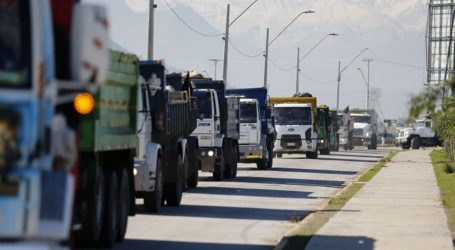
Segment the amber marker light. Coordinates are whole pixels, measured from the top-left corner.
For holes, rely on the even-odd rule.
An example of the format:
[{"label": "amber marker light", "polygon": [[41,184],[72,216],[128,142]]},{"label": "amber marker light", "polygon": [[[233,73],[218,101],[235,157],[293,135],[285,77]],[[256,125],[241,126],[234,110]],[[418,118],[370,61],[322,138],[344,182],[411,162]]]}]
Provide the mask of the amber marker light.
[{"label": "amber marker light", "polygon": [[74,107],[77,112],[82,115],[86,115],[91,113],[93,110],[95,105],[95,101],[93,97],[90,93],[81,93],[76,96],[74,100]]}]

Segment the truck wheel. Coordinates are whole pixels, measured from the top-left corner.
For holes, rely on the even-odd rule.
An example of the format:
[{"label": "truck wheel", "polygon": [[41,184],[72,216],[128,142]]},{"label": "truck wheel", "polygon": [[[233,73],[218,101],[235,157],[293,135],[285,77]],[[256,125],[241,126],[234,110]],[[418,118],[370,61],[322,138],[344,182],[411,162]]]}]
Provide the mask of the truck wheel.
[{"label": "truck wheel", "polygon": [[273,151],[271,146],[269,145],[267,149],[267,169],[271,169],[273,166],[273,160],[272,151]]},{"label": "truck wheel", "polygon": [[183,163],[182,180],[182,190],[183,192],[187,190],[187,180],[189,173],[188,175],[190,168],[190,164],[188,154],[188,152],[186,152]]},{"label": "truck wheel", "polygon": [[267,168],[267,159],[263,159],[265,158],[258,160],[256,164],[257,164],[257,168],[261,170],[266,170]]},{"label": "truck wheel", "polygon": [[326,148],[327,149],[321,149],[319,150],[321,155],[330,155],[330,149]]},{"label": "truck wheel", "polygon": [[317,151],[315,152],[310,152],[306,153],[306,157],[309,159],[317,159],[318,157],[318,153]]},{"label": "truck wheel", "polygon": [[167,205],[172,206],[180,206],[182,197],[183,187],[183,180],[182,182],[183,174],[183,165],[182,158],[181,154],[179,154],[177,160],[177,177],[175,182],[167,183],[165,183],[164,189],[165,199],[167,203]]},{"label": "truck wheel", "polygon": [[346,145],[343,145],[343,149],[346,151],[350,150],[349,149],[349,148],[348,144],[344,144]]},{"label": "truck wheel", "polygon": [[155,190],[151,192],[145,192],[144,195],[144,208],[146,212],[154,213],[158,213],[161,209],[163,203],[164,177],[163,179],[161,160],[159,157],[157,160],[156,172],[155,185]]},{"label": "truck wheel", "polygon": [[198,160],[196,156],[195,161],[193,158],[192,162],[192,166],[191,168],[192,172],[189,175],[189,177],[187,181],[187,184],[189,188],[196,188],[198,184],[198,176],[200,164],[199,158]]},{"label": "truck wheel", "polygon": [[226,145],[226,151],[224,155],[225,157],[224,174],[224,178],[227,179],[233,178],[233,168],[232,164],[234,160],[233,147],[230,143]]},{"label": "truck wheel", "polygon": [[411,139],[411,148],[414,149],[419,149],[421,145],[421,141],[419,137],[415,137]]},{"label": "truck wheel", "polygon": [[89,195],[87,201],[87,207],[84,212],[85,216],[82,223],[82,229],[78,231],[75,236],[75,242],[77,246],[90,246],[97,242],[100,236],[102,228],[103,220],[103,212],[105,192],[105,185],[104,176],[101,172],[96,179],[96,181],[90,185],[93,189],[93,195]]},{"label": "truck wheel", "polygon": [[277,158],[282,158],[282,153],[278,153],[276,154]]},{"label": "truck wheel", "polygon": [[117,210],[118,202],[118,191],[119,187],[118,183],[118,179],[115,173],[109,170],[104,170],[105,178],[105,191],[106,189],[104,212],[103,224],[99,241],[99,245],[103,247],[112,247],[117,239],[118,231],[118,208]]},{"label": "truck wheel", "polygon": [[375,134],[372,138],[370,148],[368,149],[376,150],[377,148],[377,138]]},{"label": "truck wheel", "polygon": [[238,160],[239,156],[238,147],[234,146],[233,151],[234,153],[232,159],[233,178],[235,178],[237,176],[238,168]]},{"label": "truck wheel", "polygon": [[121,172],[119,189],[118,196],[119,196],[118,203],[118,220],[119,224],[118,229],[117,240],[118,242],[122,242],[124,240],[127,228],[128,223],[128,219],[130,204],[130,188],[127,170],[125,169]]},{"label": "truck wheel", "polygon": [[223,181],[224,179],[224,160],[223,156],[222,156],[217,159],[216,159],[214,168],[213,177],[215,181]]},{"label": "truck wheel", "polygon": [[406,150],[410,148],[410,145],[405,143],[403,143],[402,145],[401,143],[401,148],[403,149],[407,149]]}]

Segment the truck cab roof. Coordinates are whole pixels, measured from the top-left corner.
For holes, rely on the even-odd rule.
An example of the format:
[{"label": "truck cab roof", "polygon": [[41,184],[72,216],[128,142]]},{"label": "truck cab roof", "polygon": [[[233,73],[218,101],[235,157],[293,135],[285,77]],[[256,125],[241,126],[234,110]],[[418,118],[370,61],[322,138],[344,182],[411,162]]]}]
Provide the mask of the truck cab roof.
[{"label": "truck cab roof", "polygon": [[308,103],[302,104],[304,103],[286,103],[284,104],[275,104],[274,107],[279,107],[277,108],[284,107],[300,107],[304,108],[309,107],[307,108],[312,108],[312,105]]}]

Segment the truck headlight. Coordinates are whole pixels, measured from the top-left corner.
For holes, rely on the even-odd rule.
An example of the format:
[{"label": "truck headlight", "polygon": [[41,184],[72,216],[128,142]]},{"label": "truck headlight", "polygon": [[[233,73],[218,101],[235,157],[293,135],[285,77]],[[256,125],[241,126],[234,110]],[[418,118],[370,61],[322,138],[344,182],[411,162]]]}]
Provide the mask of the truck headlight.
[{"label": "truck headlight", "polygon": [[211,157],[215,154],[214,153],[211,149],[208,153],[208,156]]},{"label": "truck headlight", "polygon": [[201,153],[200,153],[202,157],[205,157],[206,156],[206,152],[205,151],[201,151]]},{"label": "truck headlight", "polygon": [[134,176],[136,176],[138,172],[136,168],[133,168],[133,172]]}]

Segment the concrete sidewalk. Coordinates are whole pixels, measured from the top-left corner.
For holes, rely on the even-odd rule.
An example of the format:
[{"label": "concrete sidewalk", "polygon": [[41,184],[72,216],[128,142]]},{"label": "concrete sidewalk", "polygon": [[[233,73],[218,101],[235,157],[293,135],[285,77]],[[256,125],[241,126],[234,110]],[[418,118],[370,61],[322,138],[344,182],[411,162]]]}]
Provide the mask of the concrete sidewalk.
[{"label": "concrete sidewalk", "polygon": [[351,199],[342,210],[335,215],[328,223],[321,228],[308,244],[306,249],[424,249],[453,249],[451,235],[447,225],[445,212],[440,200],[439,191],[429,155],[432,150],[413,150],[401,152]]}]

